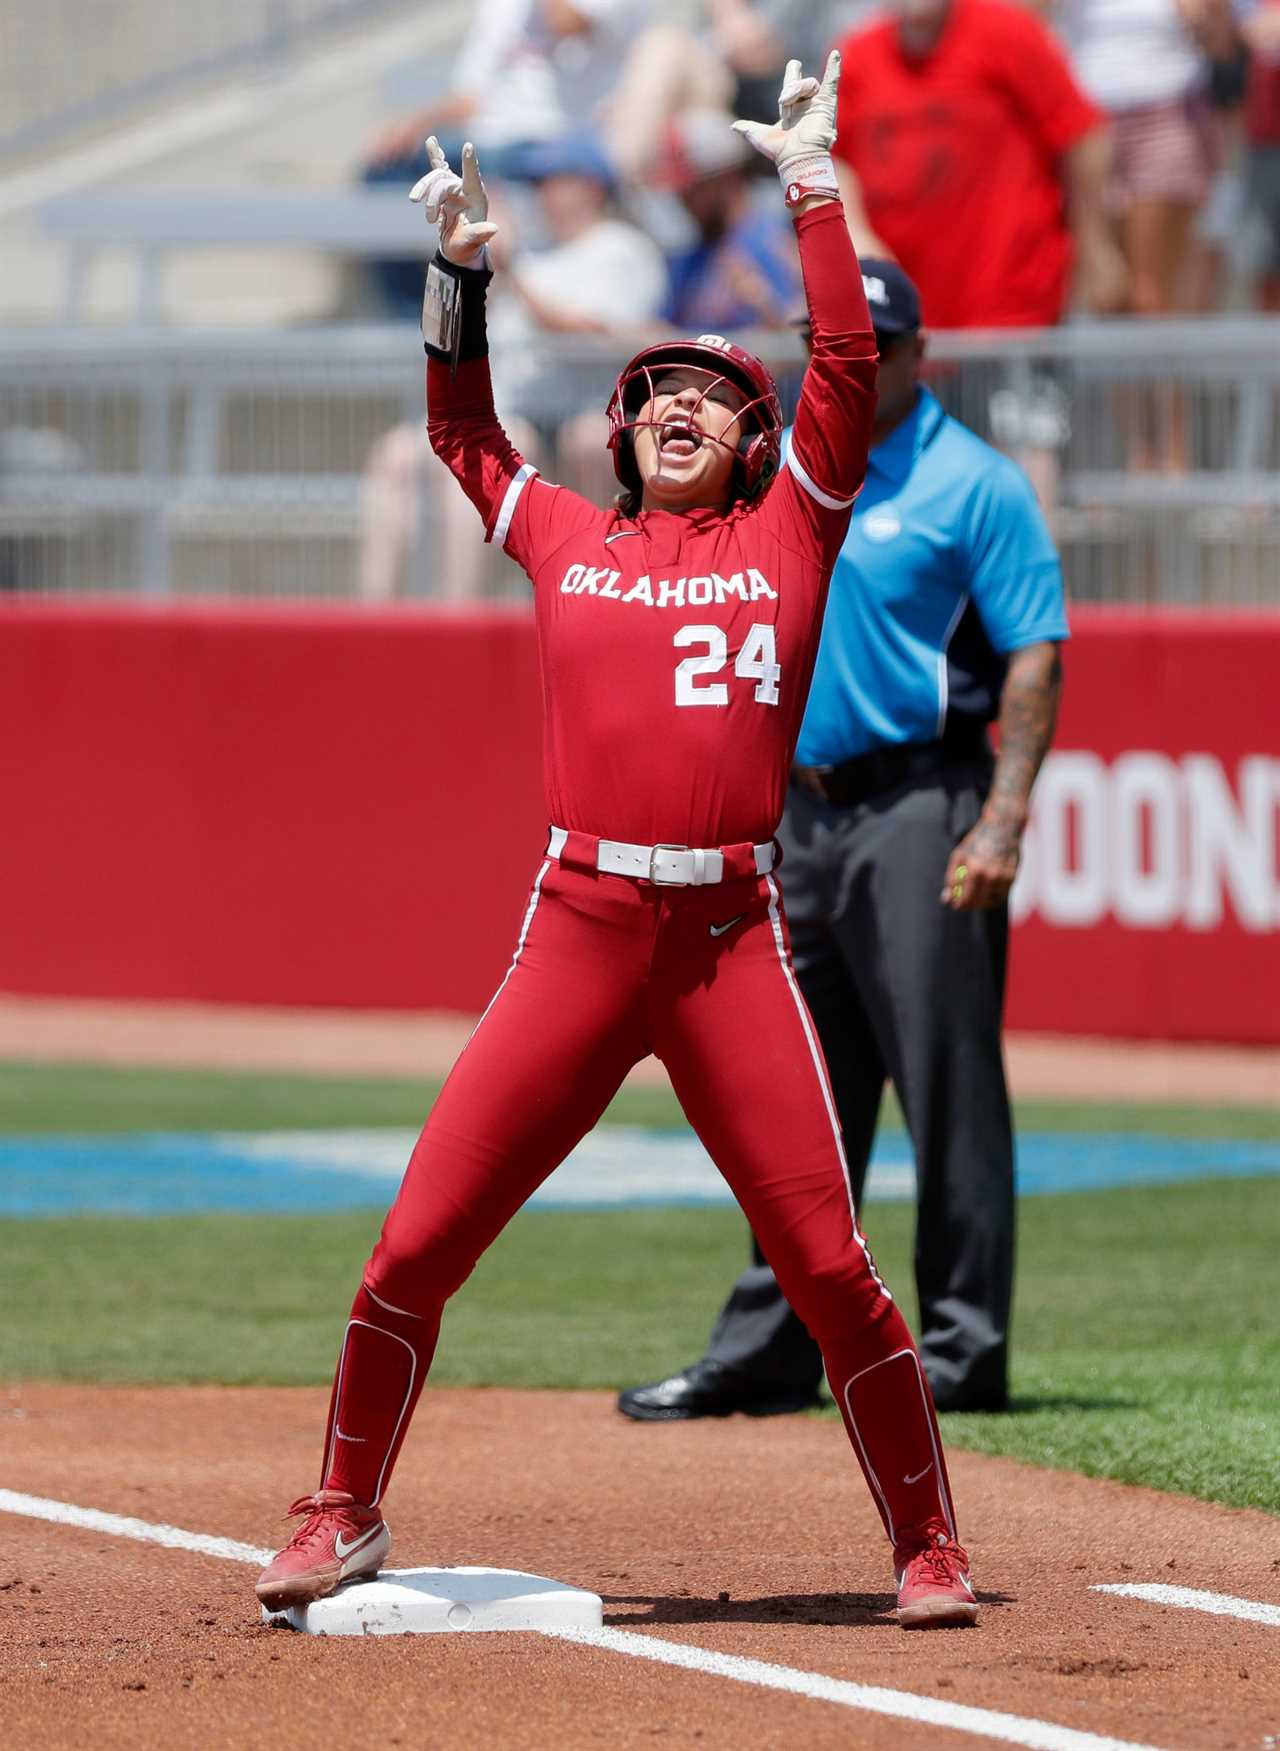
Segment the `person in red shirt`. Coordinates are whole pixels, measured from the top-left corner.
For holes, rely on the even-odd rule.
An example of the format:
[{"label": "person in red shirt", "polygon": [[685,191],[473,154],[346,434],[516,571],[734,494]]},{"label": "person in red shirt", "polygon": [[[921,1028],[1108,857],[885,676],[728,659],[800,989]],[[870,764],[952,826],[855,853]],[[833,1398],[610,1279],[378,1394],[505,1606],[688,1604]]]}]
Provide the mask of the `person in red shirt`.
[{"label": "person in red shirt", "polygon": [[508,972],[436,1101],[356,1296],[336,1371],[319,1488],[292,1506],[303,1523],[256,1584],[268,1611],[307,1603],[377,1569],[390,1544],[380,1504],[434,1350],[443,1306],[511,1217],[597,1120],[631,1066],[651,1052],[663,1059],[684,1109],[765,1244],[784,1290],[821,1345],[833,1392],[893,1547],[903,1627],[972,1623],[977,1615],[930,1393],[909,1329],[879,1274],[858,1225],[826,1067],[795,978],[774,867],[776,830],[816,652],[828,583],[866,467],[875,404],[876,344],[831,165],[840,57],[832,54],[822,84],[788,64],[777,127],[736,124],[776,165],[795,221],[814,339],[786,463],[779,469],[782,415],[773,381],[759,360],[718,335],[644,349],[620,376],[608,413],[621,499],[608,511],[540,478],[511,445],[494,415],[484,333],[485,243],[494,232],[472,147],[456,177],[431,139],[432,169],[415,190],[441,228],[424,307],[429,437],[497,539],[532,579],[545,705],[545,779],[551,827]]},{"label": "person in red shirt", "polygon": [[930,328],[1048,326],[1061,320],[1071,294],[1074,268],[1084,300],[1097,310],[1119,309],[1125,298],[1125,269],[1102,207],[1110,151],[1104,118],[1078,87],[1058,41],[1040,19],[1014,0],[892,0],[889,15],[852,32],[840,44],[846,69],[839,98],[837,168],[854,238],[861,253],[896,258],[919,288],[924,319]]}]

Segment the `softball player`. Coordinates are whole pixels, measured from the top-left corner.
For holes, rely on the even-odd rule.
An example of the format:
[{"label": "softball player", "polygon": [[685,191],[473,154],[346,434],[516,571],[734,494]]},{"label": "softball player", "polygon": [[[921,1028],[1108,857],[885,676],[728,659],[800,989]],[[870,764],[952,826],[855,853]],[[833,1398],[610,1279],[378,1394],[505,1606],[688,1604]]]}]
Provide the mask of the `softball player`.
[{"label": "softball player", "polygon": [[777,125],[735,124],[776,164],[797,232],[814,338],[786,464],[778,470],[782,416],[773,382],[761,362],[718,335],[648,347],[621,373],[610,406],[610,447],[624,493],[608,512],[540,478],[511,446],[494,416],[484,331],[485,244],[494,234],[473,149],[465,148],[459,177],[430,140],[431,171],[413,191],[441,232],[425,313],[429,436],[487,525],[532,579],[542,668],[549,837],[508,972],[434,1105],[358,1290],[338,1360],[318,1491],[292,1504],[300,1529],[258,1579],[258,1597],[272,1610],[308,1602],[379,1568],[391,1541],[379,1507],[433,1355],[443,1306],[512,1216],[598,1119],[630,1067],[651,1052],[663,1059],[683,1108],[760,1236],[786,1294],[820,1343],[829,1381],[894,1550],[903,1626],[971,1623],[977,1615],[930,1395],[908,1327],[878,1273],[858,1226],[826,1069],[792,967],[773,844],[816,651],[827,586],[865,470],[875,401],[876,345],[830,162],[840,62],[832,55],[821,83],[788,64]]}]

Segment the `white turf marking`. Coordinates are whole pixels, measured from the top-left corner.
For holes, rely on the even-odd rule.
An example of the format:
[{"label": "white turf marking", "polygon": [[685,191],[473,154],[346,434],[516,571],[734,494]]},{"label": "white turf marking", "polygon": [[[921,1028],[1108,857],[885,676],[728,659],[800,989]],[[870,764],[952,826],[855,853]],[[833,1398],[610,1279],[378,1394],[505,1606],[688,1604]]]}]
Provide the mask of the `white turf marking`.
[{"label": "white turf marking", "polygon": [[[733,1205],[733,1196],[699,1140],[688,1130],[656,1131],[640,1126],[599,1126],[589,1134],[530,1200],[537,1207],[671,1201]],[[276,1164],[290,1172],[350,1174],[378,1184],[388,1197],[394,1196],[417,1138],[417,1129],[380,1127],[368,1129],[308,1130],[255,1133],[222,1132],[210,1134],[213,1148],[236,1163]],[[916,1183],[913,1160],[908,1156],[879,1159],[871,1165],[865,1196],[868,1201],[914,1199]]]},{"label": "white turf marking", "polygon": [[607,1627],[600,1629],[547,1629],[539,1632],[551,1639],[569,1641],[886,1716],[966,1732],[1039,1751],[1153,1751],[1152,1747],[1004,1713],[857,1683]]},{"label": "white turf marking", "polygon": [[1162,1584],[1099,1584],[1090,1589],[1098,1592],[1130,1597],[1154,1603],[1196,1610],[1280,1627],[1280,1606],[1267,1604],[1218,1593]]},{"label": "white turf marking", "polygon": [[[1102,1736],[1032,1719],[857,1683],[607,1627],[598,1629],[549,1629],[533,1632],[562,1640],[873,1713],[974,1734],[1037,1751],[1159,1751],[1154,1746]],[[231,1540],[0,1489],[0,1510],[261,1566],[275,1553]]]},{"label": "white turf marking", "polygon": [[228,1539],[189,1531],[169,1525],[149,1523],[136,1518],[117,1515],[62,1502],[0,1489],[0,1510],[28,1517],[60,1523],[260,1566],[270,1561],[275,1553]]}]

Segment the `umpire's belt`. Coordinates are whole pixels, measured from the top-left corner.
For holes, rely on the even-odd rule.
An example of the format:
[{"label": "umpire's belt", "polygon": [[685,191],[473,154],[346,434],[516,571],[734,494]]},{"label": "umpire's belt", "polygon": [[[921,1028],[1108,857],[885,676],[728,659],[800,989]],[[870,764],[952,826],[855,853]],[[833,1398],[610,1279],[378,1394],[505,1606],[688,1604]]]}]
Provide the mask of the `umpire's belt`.
[{"label": "umpire's belt", "polygon": [[831,767],[792,766],[792,781],[836,807],[850,807],[907,782],[926,777],[958,763],[991,761],[991,752],[984,725],[975,721],[949,728],[943,738],[933,742],[886,745]]},{"label": "umpire's belt", "polygon": [[774,866],[776,852],[773,842],[756,845],[746,843],[714,848],[695,848],[678,845],[642,845],[603,839],[587,833],[551,826],[547,853],[567,867],[619,875],[667,886],[707,885],[744,877],[767,874]]}]

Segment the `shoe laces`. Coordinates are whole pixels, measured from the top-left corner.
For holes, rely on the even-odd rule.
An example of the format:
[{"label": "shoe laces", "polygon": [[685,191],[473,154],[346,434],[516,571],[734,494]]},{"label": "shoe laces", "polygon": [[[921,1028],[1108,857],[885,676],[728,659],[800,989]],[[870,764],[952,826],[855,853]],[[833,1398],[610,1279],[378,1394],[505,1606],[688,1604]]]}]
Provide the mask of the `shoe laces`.
[{"label": "shoe laces", "polygon": [[289,1541],[288,1549],[301,1549],[316,1541],[326,1530],[326,1524],[333,1512],[354,1506],[354,1498],[342,1491],[320,1491],[295,1500],[288,1509],[285,1518],[290,1519],[305,1515],[303,1523],[296,1528]]},{"label": "shoe laces", "polygon": [[913,1552],[906,1560],[904,1570],[909,1567],[925,1571],[922,1577],[942,1585],[950,1585],[957,1579],[957,1570],[968,1571],[968,1555],[955,1540],[940,1532],[931,1536],[929,1542]]}]

